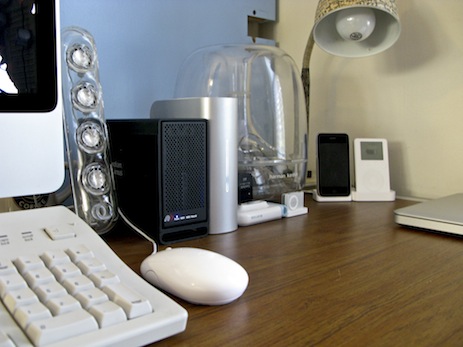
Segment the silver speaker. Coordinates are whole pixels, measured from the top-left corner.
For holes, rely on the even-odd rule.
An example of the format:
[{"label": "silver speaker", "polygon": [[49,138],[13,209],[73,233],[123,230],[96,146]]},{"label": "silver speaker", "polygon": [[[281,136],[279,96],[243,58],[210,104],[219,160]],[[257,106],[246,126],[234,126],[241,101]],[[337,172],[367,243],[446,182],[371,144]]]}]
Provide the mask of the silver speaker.
[{"label": "silver speaker", "polygon": [[209,234],[220,234],[235,231],[238,226],[237,216],[238,196],[238,154],[237,149],[238,103],[236,98],[227,97],[213,98],[204,97],[202,98],[185,98],[157,101],[152,104],[150,116],[154,119],[192,119],[199,118],[208,120],[210,151],[210,178],[209,182],[210,200]]}]

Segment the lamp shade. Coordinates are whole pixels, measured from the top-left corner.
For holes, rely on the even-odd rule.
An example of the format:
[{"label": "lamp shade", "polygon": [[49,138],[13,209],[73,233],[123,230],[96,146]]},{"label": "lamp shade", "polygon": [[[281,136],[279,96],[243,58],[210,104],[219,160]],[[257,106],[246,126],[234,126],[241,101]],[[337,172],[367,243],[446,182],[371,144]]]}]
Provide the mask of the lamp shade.
[{"label": "lamp shade", "polygon": [[318,46],[327,52],[334,55],[346,57],[362,57],[371,55],[382,52],[394,44],[397,40],[400,34],[401,28],[396,6],[395,0],[320,0],[318,4],[313,31],[314,39]]}]

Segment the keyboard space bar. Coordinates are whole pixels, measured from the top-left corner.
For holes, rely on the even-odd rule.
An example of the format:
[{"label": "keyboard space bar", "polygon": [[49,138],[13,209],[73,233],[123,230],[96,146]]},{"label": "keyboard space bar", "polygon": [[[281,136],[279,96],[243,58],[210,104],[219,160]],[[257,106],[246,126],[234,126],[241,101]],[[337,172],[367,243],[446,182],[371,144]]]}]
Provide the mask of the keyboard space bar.
[{"label": "keyboard space bar", "polygon": [[98,330],[98,325],[94,317],[84,310],[80,309],[69,313],[46,319],[33,322],[31,324],[27,329],[26,333],[34,344],[39,346],[56,342],[68,338],[93,331]]}]

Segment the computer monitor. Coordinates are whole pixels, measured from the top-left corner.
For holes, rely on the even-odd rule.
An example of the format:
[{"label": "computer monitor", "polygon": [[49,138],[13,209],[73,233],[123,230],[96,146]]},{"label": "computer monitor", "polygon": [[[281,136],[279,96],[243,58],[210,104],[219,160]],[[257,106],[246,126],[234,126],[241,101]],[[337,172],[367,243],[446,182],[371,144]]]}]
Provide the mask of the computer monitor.
[{"label": "computer monitor", "polygon": [[0,197],[9,197],[49,193],[59,189],[64,179],[64,143],[62,113],[60,53],[59,0],[12,0],[0,3]]}]

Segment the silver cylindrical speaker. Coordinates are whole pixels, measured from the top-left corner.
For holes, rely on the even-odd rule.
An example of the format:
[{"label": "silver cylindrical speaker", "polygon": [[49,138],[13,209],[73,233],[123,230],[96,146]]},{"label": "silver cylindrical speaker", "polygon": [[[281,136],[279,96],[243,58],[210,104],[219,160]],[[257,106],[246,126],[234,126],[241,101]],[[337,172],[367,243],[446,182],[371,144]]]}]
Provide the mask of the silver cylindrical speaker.
[{"label": "silver cylindrical speaker", "polygon": [[209,126],[209,190],[210,194],[209,229],[209,234],[217,234],[229,232],[236,230],[238,226],[237,221],[238,192],[237,188],[238,180],[237,138],[238,116],[238,104],[236,98],[222,97],[202,97],[198,98],[190,98],[155,101],[151,108],[151,118],[194,119],[194,118],[207,119]]}]

